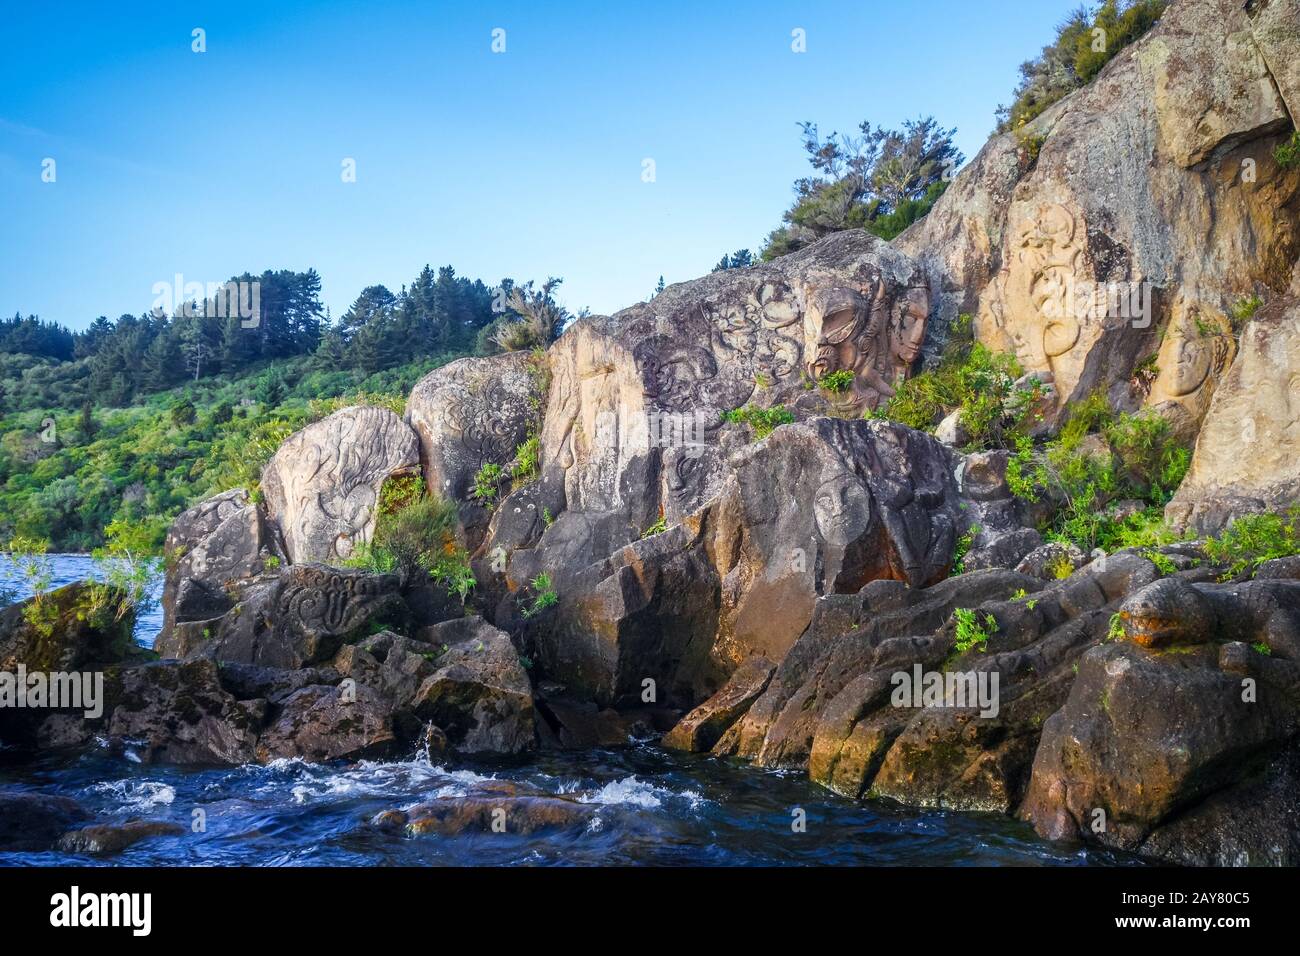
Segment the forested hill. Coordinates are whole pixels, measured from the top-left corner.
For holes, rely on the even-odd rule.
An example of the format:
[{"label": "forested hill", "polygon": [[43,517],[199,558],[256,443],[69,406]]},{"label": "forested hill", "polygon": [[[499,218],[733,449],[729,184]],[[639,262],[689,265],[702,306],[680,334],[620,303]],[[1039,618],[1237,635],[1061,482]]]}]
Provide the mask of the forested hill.
[{"label": "forested hill", "polygon": [[233,277],[232,282],[260,282],[259,322],[209,316],[205,308],[97,319],[80,333],[34,316],[0,320],[0,550],[14,535],[47,540],[52,550],[83,551],[102,545],[111,524],[157,547],[171,518],[192,501],[252,479],[265,459],[289,433],[340,405],[366,399],[398,408],[422,373],[457,357],[500,351],[493,333],[520,317],[509,308],[511,290],[532,288],[504,279],[494,287],[456,275],[452,267],[425,267],[410,285],[395,293],[380,285],[367,287],[343,316],[332,322],[320,303],[320,278],[316,272],[269,271]]}]

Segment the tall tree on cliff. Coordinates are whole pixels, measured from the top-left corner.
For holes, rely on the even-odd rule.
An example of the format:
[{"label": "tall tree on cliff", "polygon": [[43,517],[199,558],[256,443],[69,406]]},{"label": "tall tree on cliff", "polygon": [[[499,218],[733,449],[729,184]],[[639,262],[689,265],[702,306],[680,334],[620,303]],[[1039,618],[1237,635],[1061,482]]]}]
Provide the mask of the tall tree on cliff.
[{"label": "tall tree on cliff", "polygon": [[867,122],[860,123],[857,135],[834,132],[822,140],[815,123],[801,123],[803,147],[817,175],[795,181],[796,203],[783,216],[786,224],[771,233],[761,254],[764,261],[791,252],[833,232],[861,228],[888,240],[928,212],[945,188],[952,173],[965,159],[952,141],[957,130],[941,128],[932,116],[905,122],[901,130],[874,128]]}]

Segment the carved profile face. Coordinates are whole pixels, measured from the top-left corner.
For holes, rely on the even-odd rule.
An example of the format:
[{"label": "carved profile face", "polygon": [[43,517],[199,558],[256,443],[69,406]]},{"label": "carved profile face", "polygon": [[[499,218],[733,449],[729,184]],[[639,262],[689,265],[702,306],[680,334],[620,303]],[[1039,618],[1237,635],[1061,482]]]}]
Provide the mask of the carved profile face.
[{"label": "carved profile face", "polygon": [[845,472],[834,476],[822,483],[815,494],[813,505],[817,527],[823,539],[829,543],[843,546],[859,538],[866,532],[872,516],[870,493],[857,477]]},{"label": "carved profile face", "polygon": [[811,298],[809,309],[810,317],[818,331],[815,355],[809,366],[809,373],[816,379],[843,368],[853,369],[858,363],[860,340],[869,321],[869,304],[861,294],[849,288],[833,287],[816,291]]}]

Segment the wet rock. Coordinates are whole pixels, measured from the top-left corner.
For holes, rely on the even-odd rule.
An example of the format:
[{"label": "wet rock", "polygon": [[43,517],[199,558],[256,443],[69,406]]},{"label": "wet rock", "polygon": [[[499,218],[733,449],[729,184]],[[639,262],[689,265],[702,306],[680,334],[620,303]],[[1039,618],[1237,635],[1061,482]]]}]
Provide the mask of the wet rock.
[{"label": "wet rock", "polygon": [[261,482],[268,516],[280,533],[289,559],[295,563],[336,561],[349,557],[357,545],[369,543],[374,531],[378,496],[385,479],[418,470],[420,446],[414,431],[390,410],[369,406],[344,408],[300,430],[283,443],[263,471]]},{"label": "wet rock", "polygon": [[684,717],[662,740],[663,747],[691,752],[700,752],[710,750],[726,730],[739,719],[766,688],[776,665],[765,657],[755,656],[743,661],[719,691]]},{"label": "wet rock", "polygon": [[108,687],[111,710],[106,729],[109,736],[136,751],[144,762],[208,765],[236,765],[250,762],[266,712],[265,700],[239,701],[221,686],[219,669],[212,660],[172,661],[168,660],[120,669]]},{"label": "wet rock", "polygon": [[0,790],[0,853],[6,852],[43,851],[51,848],[66,830],[90,818],[90,814],[71,798],[35,792]]},{"label": "wet rock", "polygon": [[509,795],[503,794],[439,798],[404,811],[409,819],[407,827],[409,833],[418,836],[432,835],[449,836],[468,832],[503,833],[525,835],[552,829],[586,829],[595,813],[595,808],[567,798],[536,795]]},{"label": "wet rock", "polygon": [[257,759],[265,763],[280,758],[301,757],[309,761],[356,760],[389,756],[393,751],[397,740],[392,728],[390,704],[368,686],[359,684],[354,688],[339,686],[309,686],[294,692],[282,703],[258,742],[256,750]]},{"label": "wet rock", "polygon": [[452,747],[461,752],[516,753],[534,748],[536,739],[535,713],[530,680],[508,635],[477,617],[448,621],[420,631],[419,638],[434,647],[434,672],[422,681],[414,696],[414,711],[422,721],[430,721],[443,731]]},{"label": "wet rock", "polygon": [[96,824],[67,833],[59,840],[58,847],[61,852],[92,855],[110,855],[119,853],[144,840],[170,836],[183,836],[187,831],[177,824],[163,821],[131,821],[121,825]]}]

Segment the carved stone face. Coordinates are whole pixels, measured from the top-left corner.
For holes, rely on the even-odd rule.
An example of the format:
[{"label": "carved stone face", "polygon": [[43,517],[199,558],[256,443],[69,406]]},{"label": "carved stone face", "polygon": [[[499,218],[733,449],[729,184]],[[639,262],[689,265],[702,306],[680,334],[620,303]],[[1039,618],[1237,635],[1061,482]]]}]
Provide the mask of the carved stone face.
[{"label": "carved stone face", "polygon": [[861,356],[860,339],[868,323],[869,305],[865,297],[851,289],[835,287],[814,292],[810,304],[810,316],[819,331],[814,359],[809,363],[809,374],[815,379],[841,369],[855,369]]},{"label": "carved stone face", "polygon": [[814,497],[814,513],[818,529],[826,542],[842,546],[858,539],[867,529],[871,520],[871,497],[869,491],[856,476],[846,472],[832,477],[821,484]]},{"label": "carved stone face", "polygon": [[902,373],[911,367],[919,356],[924,338],[929,305],[928,295],[924,289],[913,288],[908,290],[895,307],[896,319],[891,325],[890,335],[891,357],[895,365],[895,371]]}]

